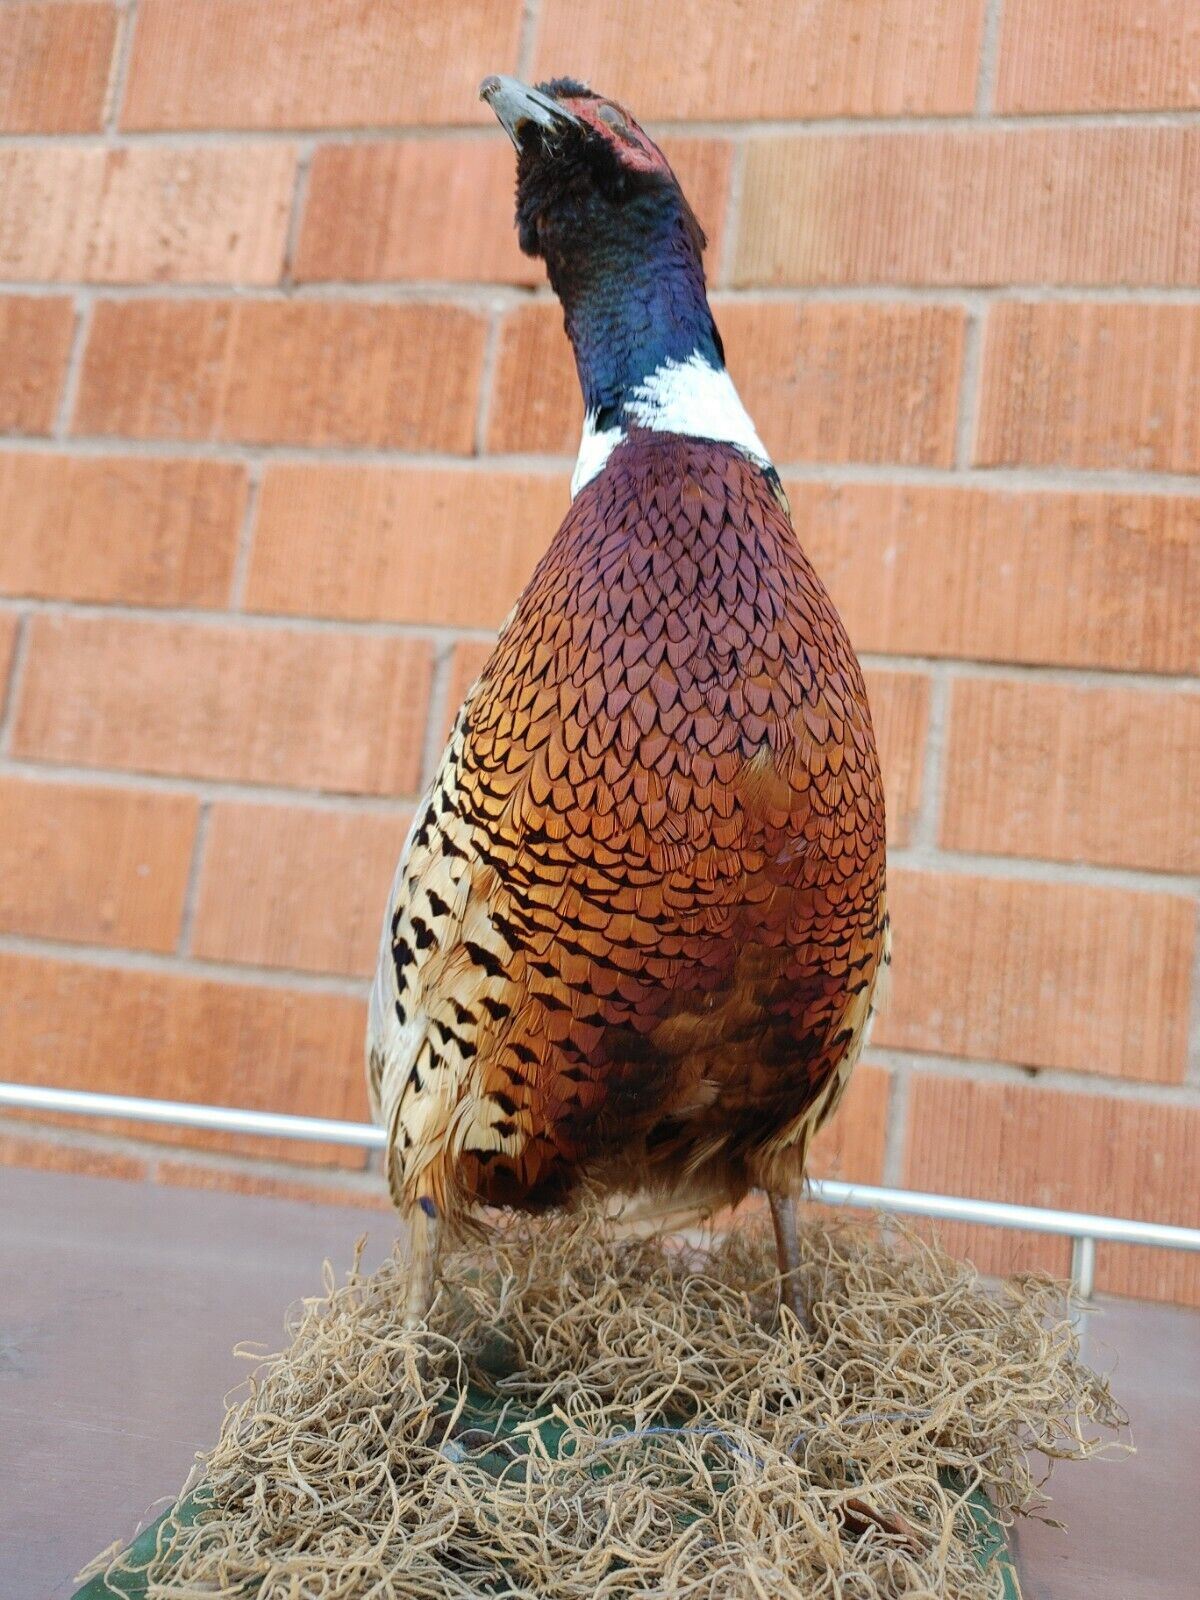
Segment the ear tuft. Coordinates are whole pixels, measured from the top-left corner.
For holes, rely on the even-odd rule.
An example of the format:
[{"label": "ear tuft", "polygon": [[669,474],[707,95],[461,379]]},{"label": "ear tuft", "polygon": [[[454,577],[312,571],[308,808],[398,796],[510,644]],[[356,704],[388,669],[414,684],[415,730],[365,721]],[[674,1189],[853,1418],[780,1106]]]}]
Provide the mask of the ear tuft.
[{"label": "ear tuft", "polygon": [[569,77],[560,77],[537,84],[536,88],[542,93],[556,99],[573,98],[583,96],[595,98],[586,84]]}]

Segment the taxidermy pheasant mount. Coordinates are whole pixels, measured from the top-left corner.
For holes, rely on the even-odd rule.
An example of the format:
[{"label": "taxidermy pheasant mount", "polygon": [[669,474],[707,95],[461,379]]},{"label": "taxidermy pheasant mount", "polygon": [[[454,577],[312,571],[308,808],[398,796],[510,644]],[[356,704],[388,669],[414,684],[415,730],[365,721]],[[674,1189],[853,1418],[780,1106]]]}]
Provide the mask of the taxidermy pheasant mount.
[{"label": "taxidermy pheasant mount", "polygon": [[587,412],[568,512],[459,713],[435,779],[419,807],[395,876],[371,1000],[367,1056],[373,1111],[386,1130],[390,1193],[412,1224],[416,1265],[409,1314],[423,1316],[433,1289],[438,1239],[485,1204],[536,1209],[567,1203],[580,1185],[715,1205],[759,1186],[769,1193],[786,1296],[803,1322],[792,1207],[813,1134],[836,1105],[866,1039],[889,958],[882,785],[862,675],[838,614],[798,542],[778,476],[732,383],[705,290],[702,231],[663,154],[625,110],[569,79],[533,87],[491,76],[480,90],[517,147],[517,223],[522,250],[545,261],[575,356]]}]

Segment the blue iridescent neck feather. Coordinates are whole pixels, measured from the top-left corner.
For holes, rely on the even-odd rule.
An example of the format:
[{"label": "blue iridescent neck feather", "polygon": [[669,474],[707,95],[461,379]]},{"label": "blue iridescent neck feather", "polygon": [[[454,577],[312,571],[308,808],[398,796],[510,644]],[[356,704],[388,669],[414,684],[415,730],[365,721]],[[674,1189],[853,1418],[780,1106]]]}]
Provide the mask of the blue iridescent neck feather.
[{"label": "blue iridescent neck feather", "polygon": [[517,224],[521,249],[544,259],[575,355],[587,415],[572,487],[575,494],[603,469],[612,451],[637,429],[676,433],[736,448],[769,471],[770,459],[725,369],[723,346],[707,300],[703,267],[704,234],[663,154],[619,108],[600,102],[577,84],[558,81],[538,87],[537,132],[518,134]]},{"label": "blue iridescent neck feather", "polygon": [[563,305],[566,330],[574,350],[585,407],[599,429],[618,422],[623,404],[666,362],[683,363],[694,357],[715,371],[724,368],[724,350],[706,297],[704,275],[694,228],[675,195],[660,191],[628,203],[619,235],[594,240],[561,256],[548,255],[547,264],[553,286]]}]

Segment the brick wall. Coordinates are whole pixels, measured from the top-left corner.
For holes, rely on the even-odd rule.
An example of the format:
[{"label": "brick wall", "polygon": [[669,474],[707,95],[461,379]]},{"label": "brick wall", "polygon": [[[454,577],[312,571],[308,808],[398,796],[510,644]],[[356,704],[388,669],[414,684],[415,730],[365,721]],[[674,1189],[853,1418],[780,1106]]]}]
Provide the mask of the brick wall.
[{"label": "brick wall", "polygon": [[[891,822],[897,958],[894,1000],[821,1162],[852,1177],[1200,1223],[1200,1074],[1195,1053],[1200,674],[1200,14],[1193,0],[774,0],[738,7],[711,0],[230,0],[6,1],[0,27],[0,1076],[360,1117],[363,991],[392,862],[452,711],[562,510],[581,412],[555,306],[511,236],[511,153],[475,94],[486,71],[575,72],[625,100],[664,140],[711,234],[710,274],[734,374],[785,476],[799,527],[864,653],[884,754]],[[0,1158],[187,1183],[378,1195],[378,1178],[350,1153],[10,1120]],[[1200,1302],[1198,1263],[1102,1249],[1106,1288]],[[1065,1262],[1065,1246],[966,1237],[985,1263]]]}]

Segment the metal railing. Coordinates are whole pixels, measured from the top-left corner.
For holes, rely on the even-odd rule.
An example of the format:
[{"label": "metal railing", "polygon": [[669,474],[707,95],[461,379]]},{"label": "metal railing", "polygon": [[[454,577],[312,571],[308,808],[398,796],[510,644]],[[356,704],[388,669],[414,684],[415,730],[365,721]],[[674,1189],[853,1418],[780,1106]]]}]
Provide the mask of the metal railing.
[{"label": "metal railing", "polygon": [[[918,1192],[826,1179],[810,1179],[809,1191],[816,1202],[875,1211],[969,1223],[1068,1237],[1072,1242],[1071,1276],[1081,1296],[1091,1298],[1095,1282],[1095,1248],[1098,1241],[1200,1252],[1200,1228],[1195,1228],[964,1197]],[[230,1133],[369,1148],[383,1148],[384,1132],[374,1125],[228,1107],[0,1082],[0,1108],[88,1117],[115,1118]]]}]

